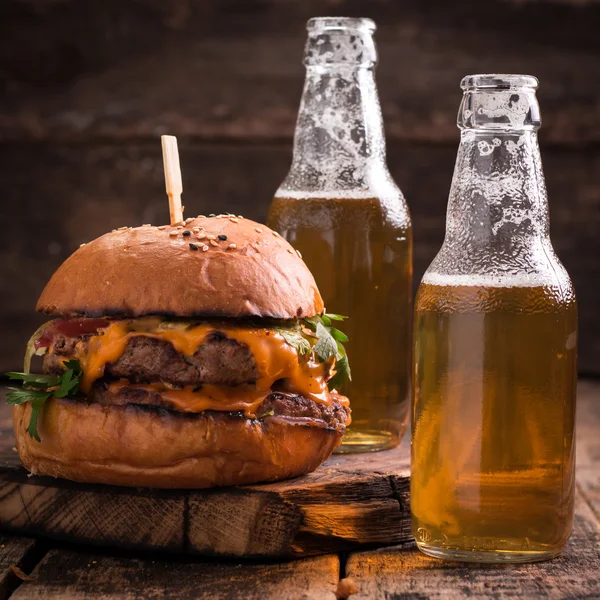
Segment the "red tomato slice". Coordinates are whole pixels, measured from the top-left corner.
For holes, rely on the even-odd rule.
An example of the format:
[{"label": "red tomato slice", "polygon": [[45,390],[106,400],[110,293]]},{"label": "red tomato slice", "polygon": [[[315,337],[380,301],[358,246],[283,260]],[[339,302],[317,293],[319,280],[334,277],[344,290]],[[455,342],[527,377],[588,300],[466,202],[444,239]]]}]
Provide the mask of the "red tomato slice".
[{"label": "red tomato slice", "polygon": [[35,342],[35,350],[50,346],[57,335],[62,335],[66,337],[77,337],[87,334],[95,334],[99,329],[107,327],[110,323],[109,320],[101,318],[78,318],[74,319],[59,319],[51,322],[41,335]]}]

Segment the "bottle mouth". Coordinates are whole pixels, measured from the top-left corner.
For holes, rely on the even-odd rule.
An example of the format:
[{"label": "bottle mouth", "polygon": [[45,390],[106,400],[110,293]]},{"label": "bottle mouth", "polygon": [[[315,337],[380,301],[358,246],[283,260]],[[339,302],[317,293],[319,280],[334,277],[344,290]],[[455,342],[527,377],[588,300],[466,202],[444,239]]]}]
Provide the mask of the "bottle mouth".
[{"label": "bottle mouth", "polygon": [[506,90],[527,89],[536,90],[539,84],[538,79],[532,75],[512,74],[478,74],[467,76],[463,78],[460,85],[462,89],[466,91],[486,89],[495,90]]},{"label": "bottle mouth", "polygon": [[353,30],[372,33],[376,30],[376,25],[374,21],[368,18],[340,17],[317,17],[307,20],[306,28],[309,32],[330,31],[344,31]]}]

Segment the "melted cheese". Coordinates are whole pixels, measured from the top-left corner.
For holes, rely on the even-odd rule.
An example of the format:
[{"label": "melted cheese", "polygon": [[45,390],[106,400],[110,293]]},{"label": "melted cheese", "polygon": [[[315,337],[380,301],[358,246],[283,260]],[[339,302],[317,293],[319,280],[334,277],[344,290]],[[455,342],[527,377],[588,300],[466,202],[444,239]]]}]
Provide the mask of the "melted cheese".
[{"label": "melted cheese", "polygon": [[122,388],[139,389],[160,393],[162,399],[170,404],[172,408],[180,412],[197,413],[209,410],[244,413],[247,417],[253,418],[257,416],[257,410],[268,394],[257,390],[254,386],[246,385],[232,387],[209,385],[204,385],[197,391],[192,387],[187,387],[183,389],[172,389],[160,383],[146,384],[132,384],[125,380],[121,380],[108,385],[109,391],[117,394]]},{"label": "melted cheese", "polygon": [[[87,351],[82,351],[78,357],[83,369],[81,388],[83,392],[89,393],[94,382],[103,376],[106,365],[117,360],[123,353],[130,339],[136,336],[145,336],[170,342],[176,350],[186,356],[192,356],[211,333],[218,331],[241,344],[248,346],[254,358],[259,377],[252,389],[263,400],[276,381],[282,380],[281,390],[305,396],[317,402],[330,404],[332,400],[326,382],[328,364],[318,363],[309,358],[299,357],[297,352],[277,331],[261,328],[241,328],[226,324],[214,325],[202,324],[190,327],[184,325],[161,329],[159,319],[145,319],[114,322],[89,340]],[[219,397],[226,403],[232,397],[230,391],[222,392],[228,386],[213,386],[203,385],[201,397],[211,397],[216,403]],[[244,397],[246,402],[251,401],[249,386],[237,386],[239,402]],[[185,396],[191,405],[197,392],[190,392]],[[228,408],[220,410],[238,410]]]}]

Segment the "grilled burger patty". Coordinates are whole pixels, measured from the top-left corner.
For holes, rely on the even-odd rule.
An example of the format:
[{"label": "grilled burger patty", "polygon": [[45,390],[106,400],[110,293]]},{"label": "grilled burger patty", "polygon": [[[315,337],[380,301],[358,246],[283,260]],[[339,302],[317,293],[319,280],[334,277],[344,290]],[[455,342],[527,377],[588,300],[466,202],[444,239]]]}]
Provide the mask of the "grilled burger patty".
[{"label": "grilled burger patty", "polygon": [[[271,392],[259,406],[256,411],[257,419],[272,416],[289,418],[299,423],[314,424],[321,422],[325,427],[343,430],[348,420],[349,409],[339,403],[334,393],[332,405],[317,403],[310,399],[299,395],[280,392]],[[105,381],[96,383],[90,397],[91,401],[107,405],[134,405],[160,408],[179,412],[158,392],[132,387],[123,386],[116,390],[109,389],[109,384]],[[223,413],[231,415],[241,415],[241,413]]]},{"label": "grilled burger patty", "polygon": [[[107,405],[134,405],[159,408],[177,412],[176,408],[158,391],[125,386],[114,389],[108,385],[114,380],[126,380],[134,385],[158,382],[165,382],[177,387],[211,385],[233,386],[254,383],[259,378],[254,358],[248,346],[226,337],[223,333],[217,331],[209,335],[193,356],[186,356],[180,353],[167,341],[141,335],[133,337],[129,340],[122,355],[114,362],[106,365],[104,377],[96,382],[88,400]],[[312,424],[321,423],[330,428],[343,430],[349,418],[349,409],[339,403],[334,393],[331,405],[319,403],[300,395],[274,391],[269,394],[255,412],[257,416],[278,416]],[[85,353],[90,336],[69,337],[58,334],[51,349],[44,358],[44,373],[59,373],[64,371],[63,361],[72,356],[76,350]]]},{"label": "grilled burger patty", "polygon": [[[129,340],[123,353],[117,361],[106,366],[105,375],[113,377],[126,379],[133,383],[147,383],[161,381],[181,386],[207,384],[233,386],[245,383],[254,383],[258,377],[255,361],[248,347],[229,338],[217,331],[209,336],[192,357],[182,355],[167,341],[141,335],[133,337]],[[64,371],[63,361],[72,355],[77,344],[82,344],[80,351],[85,352],[89,336],[70,338],[61,335],[56,338],[51,352],[47,354],[44,360],[44,373],[59,373]]]}]

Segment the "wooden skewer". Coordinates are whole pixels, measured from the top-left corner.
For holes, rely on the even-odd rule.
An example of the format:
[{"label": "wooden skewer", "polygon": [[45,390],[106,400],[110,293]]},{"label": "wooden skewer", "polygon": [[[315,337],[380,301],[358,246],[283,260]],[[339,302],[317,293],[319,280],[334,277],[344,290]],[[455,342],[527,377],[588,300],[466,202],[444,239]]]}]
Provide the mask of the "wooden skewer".
[{"label": "wooden skewer", "polygon": [[181,202],[181,195],[183,190],[177,142],[177,137],[168,135],[162,135],[161,140],[163,156],[166,190],[169,200],[170,217],[171,225],[177,224],[183,221],[183,208]]}]

